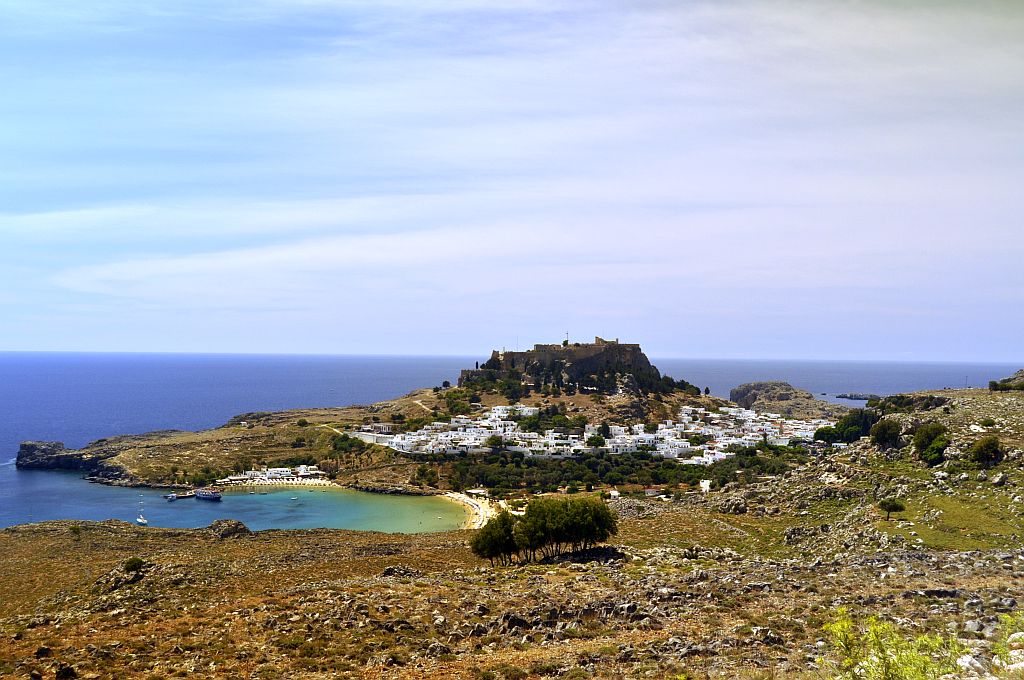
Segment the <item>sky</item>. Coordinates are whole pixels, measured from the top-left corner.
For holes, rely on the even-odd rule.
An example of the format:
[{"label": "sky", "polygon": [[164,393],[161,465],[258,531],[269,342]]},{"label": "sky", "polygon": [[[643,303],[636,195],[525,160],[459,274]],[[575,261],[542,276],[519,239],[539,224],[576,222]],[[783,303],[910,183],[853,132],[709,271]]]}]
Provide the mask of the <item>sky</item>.
[{"label": "sky", "polygon": [[1024,361],[1024,38],[1024,2],[521,0],[148,0],[0,0],[0,350],[139,351],[477,355],[498,348],[601,336],[641,343],[650,355],[679,357]]}]

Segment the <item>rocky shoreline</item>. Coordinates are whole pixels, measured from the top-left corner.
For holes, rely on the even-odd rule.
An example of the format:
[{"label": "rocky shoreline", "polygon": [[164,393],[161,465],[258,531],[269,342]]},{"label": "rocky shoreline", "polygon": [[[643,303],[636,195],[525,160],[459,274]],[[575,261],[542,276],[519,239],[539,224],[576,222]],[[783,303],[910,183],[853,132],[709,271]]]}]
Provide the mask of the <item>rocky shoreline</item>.
[{"label": "rocky shoreline", "polygon": [[436,489],[428,489],[411,485],[378,483],[368,482],[351,482],[339,486],[352,490],[375,494],[392,495],[427,496],[439,495],[441,492]]}]

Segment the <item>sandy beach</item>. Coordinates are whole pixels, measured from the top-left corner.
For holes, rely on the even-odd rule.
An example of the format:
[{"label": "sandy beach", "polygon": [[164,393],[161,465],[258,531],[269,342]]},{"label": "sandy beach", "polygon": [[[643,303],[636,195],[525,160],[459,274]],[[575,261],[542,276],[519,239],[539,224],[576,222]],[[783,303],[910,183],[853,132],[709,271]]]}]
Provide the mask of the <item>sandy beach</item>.
[{"label": "sandy beach", "polygon": [[254,479],[238,482],[227,482],[216,484],[223,488],[241,488],[253,486],[268,487],[332,487],[343,488],[330,480],[321,478],[301,479],[290,480],[282,479],[255,478]]},{"label": "sandy beach", "polygon": [[466,494],[458,492],[446,492],[444,496],[469,508],[472,513],[463,528],[476,529],[483,527],[486,522],[497,513],[492,503],[486,499],[472,497]]}]

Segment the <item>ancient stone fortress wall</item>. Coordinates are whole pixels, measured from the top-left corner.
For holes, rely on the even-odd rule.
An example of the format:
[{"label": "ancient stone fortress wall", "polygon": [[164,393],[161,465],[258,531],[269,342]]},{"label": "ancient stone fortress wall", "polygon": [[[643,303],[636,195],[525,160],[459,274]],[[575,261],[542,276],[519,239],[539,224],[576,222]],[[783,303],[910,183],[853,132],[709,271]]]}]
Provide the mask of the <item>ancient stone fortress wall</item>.
[{"label": "ancient stone fortress wall", "polygon": [[620,372],[647,372],[654,370],[638,344],[621,344],[616,341],[608,341],[598,337],[594,343],[580,344],[536,344],[533,350],[517,352],[505,352],[493,351],[487,369],[467,370],[461,373],[459,384],[463,384],[468,380],[484,378],[494,379],[506,376],[512,371],[518,371],[527,375],[540,368],[560,364],[566,367],[566,373],[573,379],[579,379],[586,375],[598,373],[608,369]]}]

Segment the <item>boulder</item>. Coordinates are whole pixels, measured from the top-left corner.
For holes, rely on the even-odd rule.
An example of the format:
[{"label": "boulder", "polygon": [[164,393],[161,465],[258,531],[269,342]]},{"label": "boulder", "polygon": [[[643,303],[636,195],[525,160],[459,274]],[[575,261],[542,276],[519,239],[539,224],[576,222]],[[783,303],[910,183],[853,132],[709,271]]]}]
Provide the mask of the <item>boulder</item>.
[{"label": "boulder", "polygon": [[237,520],[229,519],[220,519],[213,522],[208,528],[217,538],[222,539],[251,536],[253,532],[247,528],[245,524]]}]

